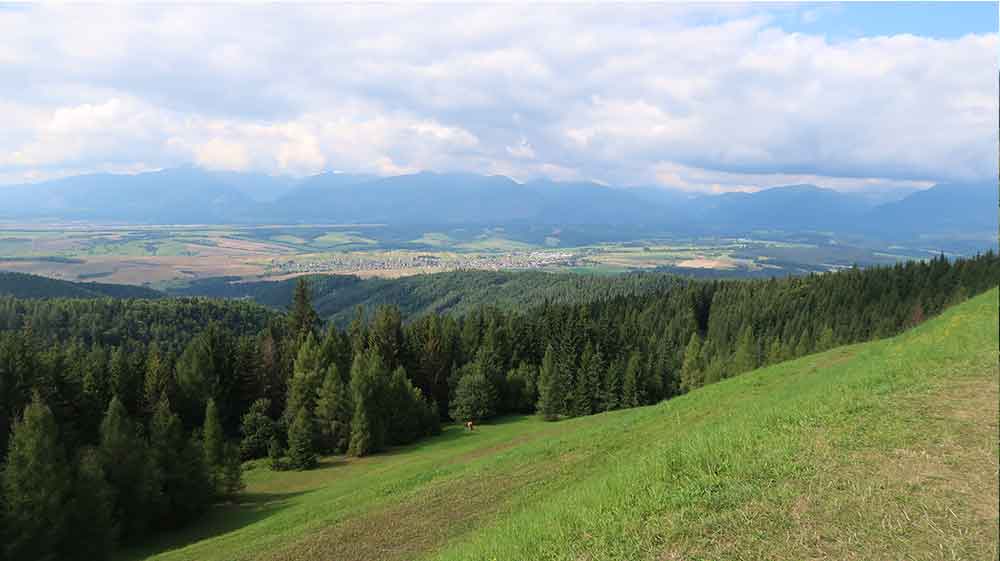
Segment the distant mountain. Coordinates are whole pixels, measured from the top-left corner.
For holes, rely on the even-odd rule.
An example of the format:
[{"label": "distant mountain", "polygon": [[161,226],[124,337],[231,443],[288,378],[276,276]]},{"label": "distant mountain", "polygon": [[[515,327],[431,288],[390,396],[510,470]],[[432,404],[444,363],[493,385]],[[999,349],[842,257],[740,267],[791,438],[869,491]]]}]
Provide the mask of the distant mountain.
[{"label": "distant mountain", "polygon": [[926,190],[917,192],[899,201],[878,206],[865,216],[864,229],[882,234],[895,234],[916,235],[932,233],[953,235],[984,234],[995,236],[998,231],[998,185],[992,184],[941,184]]},{"label": "distant mountain", "polygon": [[754,193],[699,195],[655,187],[616,188],[595,183],[539,181],[519,183],[507,177],[454,173],[421,173],[388,177],[334,173],[325,173],[299,180],[247,173],[219,173],[189,167],[134,175],[93,174],[40,183],[0,188],[0,219],[44,219],[93,220],[150,223],[236,223],[269,222],[383,223],[397,226],[484,225],[603,226],[650,233],[735,234],[761,230],[916,236],[923,235],[953,235],[996,231],[997,187],[986,185],[944,185],[911,193],[880,188],[870,192],[842,192],[810,185],[795,185],[771,188]]},{"label": "distant mountain", "polygon": [[251,219],[259,214],[259,204],[212,173],[195,168],[179,168],[132,175],[100,174],[84,175],[40,183],[3,188],[4,204],[0,209],[0,218],[57,218],[61,219],[169,223],[221,223]]},{"label": "distant mountain", "polygon": [[151,289],[137,286],[86,282],[76,282],[66,281],[24,273],[0,271],[0,296],[11,296],[19,298],[92,298],[108,297],[115,298],[130,298],[153,299],[163,297],[162,293]]},{"label": "distant mountain", "polygon": [[768,189],[753,193],[729,193],[721,195],[700,197],[689,202],[687,206],[695,223],[708,230],[724,232],[743,232],[752,230],[837,231],[849,229],[870,206],[859,196],[809,185],[794,185]]}]

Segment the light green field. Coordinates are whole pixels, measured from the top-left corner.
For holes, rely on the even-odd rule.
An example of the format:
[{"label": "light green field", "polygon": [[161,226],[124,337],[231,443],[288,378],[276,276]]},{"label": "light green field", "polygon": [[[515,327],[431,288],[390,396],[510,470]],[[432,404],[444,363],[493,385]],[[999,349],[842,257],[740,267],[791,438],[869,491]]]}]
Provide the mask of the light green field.
[{"label": "light green field", "polygon": [[505,419],[470,433],[451,426],[438,438],[363,460],[326,459],[318,471],[274,474],[262,466],[247,473],[248,491],[239,505],[219,506],[198,524],[147,549],[127,551],[121,559],[233,560],[378,559],[495,560],[663,560],[944,559],[981,560],[997,558],[997,385],[997,289],[895,338],[836,349],[746,374],[653,406],[552,423],[529,417]]},{"label": "light green field", "polygon": [[323,235],[312,240],[311,245],[319,247],[330,247],[348,245],[374,245],[378,242],[375,240],[361,236],[358,232],[351,232],[331,231]]}]

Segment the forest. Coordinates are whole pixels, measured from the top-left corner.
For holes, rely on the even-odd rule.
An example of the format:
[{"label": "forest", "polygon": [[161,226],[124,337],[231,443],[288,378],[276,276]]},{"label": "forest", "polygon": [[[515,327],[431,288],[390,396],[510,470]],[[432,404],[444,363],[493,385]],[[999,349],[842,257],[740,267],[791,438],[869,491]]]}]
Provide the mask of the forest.
[{"label": "forest", "polygon": [[0,296],[0,559],[107,559],[118,544],[136,543],[151,534],[191,523],[215,501],[239,500],[242,461],[265,457],[272,469],[309,469],[325,454],[369,455],[437,433],[444,422],[483,421],[506,413],[538,414],[550,421],[655,403],[755,368],[845,344],[892,336],[996,284],[1000,261],[992,251],[966,260],[944,258],[786,279],[713,281],[674,279],[653,291],[608,291],[602,295],[569,292],[529,307],[478,306],[461,314],[405,314],[397,307],[358,308],[346,328],[323,324],[315,309],[308,279],[297,282],[288,313],[280,313],[250,302],[198,298],[132,299],[25,299]]}]

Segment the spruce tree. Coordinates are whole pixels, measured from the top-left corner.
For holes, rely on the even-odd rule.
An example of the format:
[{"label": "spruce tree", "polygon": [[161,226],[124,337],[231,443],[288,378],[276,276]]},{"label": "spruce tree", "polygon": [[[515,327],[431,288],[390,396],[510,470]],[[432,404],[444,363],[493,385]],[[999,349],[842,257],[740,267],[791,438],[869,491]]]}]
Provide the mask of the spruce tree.
[{"label": "spruce tree", "polygon": [[116,395],[111,401],[100,428],[100,451],[106,477],[110,485],[116,490],[115,517],[121,524],[121,534],[124,539],[131,539],[144,533],[150,516],[151,504],[154,496],[152,466],[147,455],[146,443],[139,435],[124,406]]},{"label": "spruce tree", "polygon": [[737,341],[732,363],[732,373],[737,374],[749,371],[754,369],[758,366],[757,357],[757,345],[753,335],[752,327],[748,325],[741,331]]},{"label": "spruce tree", "polygon": [[113,516],[113,499],[114,491],[105,479],[103,463],[99,453],[90,447],[80,451],[76,463],[72,503],[69,509],[69,531],[60,555],[60,559],[75,559],[90,561],[101,561],[109,558],[115,544],[117,530]]},{"label": "spruce tree", "polygon": [[549,421],[557,419],[562,411],[564,398],[555,361],[555,353],[551,343],[546,349],[539,372],[538,391],[539,395],[536,410],[542,415],[544,419]]},{"label": "spruce tree", "polygon": [[639,406],[645,404],[645,381],[640,352],[635,350],[630,353],[623,377],[622,396],[622,406],[627,408]]},{"label": "spruce tree", "polygon": [[451,416],[454,420],[462,422],[469,421],[479,421],[490,418],[496,414],[499,398],[498,393],[494,385],[478,367],[467,368],[466,373],[461,377],[455,390],[455,394],[451,404]]},{"label": "spruce tree", "polygon": [[290,313],[288,319],[290,332],[300,341],[309,335],[315,335],[320,325],[320,320],[318,314],[312,306],[312,296],[309,281],[304,277],[299,277],[294,290]]},{"label": "spruce tree", "polygon": [[369,413],[362,403],[356,401],[351,423],[351,437],[347,453],[351,456],[360,457],[368,455],[374,451],[371,424],[369,417]]},{"label": "spruce tree", "polygon": [[8,560],[55,559],[64,540],[70,522],[68,508],[71,497],[72,476],[59,437],[55,417],[36,392],[24,411],[21,419],[15,422],[2,475],[3,491],[3,511],[0,520],[5,531],[3,548]]},{"label": "spruce tree", "polygon": [[288,440],[289,444],[288,453],[289,464],[293,469],[302,470],[312,469],[317,463],[317,457],[314,447],[314,421],[308,408],[300,408],[288,430]]},{"label": "spruce tree", "polygon": [[225,439],[215,400],[210,398],[206,405],[204,425],[202,431],[203,457],[210,483],[215,493],[219,495],[224,494],[222,482],[225,459]]},{"label": "spruce tree", "polygon": [[704,384],[704,369],[702,353],[702,342],[699,333],[693,333],[685,349],[681,372],[681,389],[684,391],[690,391]]},{"label": "spruce tree", "polygon": [[275,422],[267,415],[270,408],[270,399],[262,398],[253,402],[241,420],[241,429],[242,439],[240,443],[240,454],[242,458],[247,460],[267,456],[270,443],[276,432]]},{"label": "spruce tree", "polygon": [[343,452],[348,447],[350,436],[350,423],[353,410],[348,387],[344,384],[336,366],[332,364],[326,371],[322,384],[317,395],[315,413],[321,447],[325,452]]}]

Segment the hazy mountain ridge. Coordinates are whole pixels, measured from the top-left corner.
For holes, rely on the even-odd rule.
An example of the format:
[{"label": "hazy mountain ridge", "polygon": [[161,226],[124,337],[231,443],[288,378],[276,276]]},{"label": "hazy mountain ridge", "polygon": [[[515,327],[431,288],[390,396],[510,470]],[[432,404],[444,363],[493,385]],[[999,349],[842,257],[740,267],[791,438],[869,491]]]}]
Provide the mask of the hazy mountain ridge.
[{"label": "hazy mountain ridge", "polygon": [[751,193],[697,195],[656,187],[621,188],[586,182],[565,183],[543,180],[520,183],[503,176],[428,172],[387,177],[326,172],[297,181],[254,173],[212,172],[189,167],[132,175],[93,174],[34,184],[1,187],[5,204],[0,209],[0,218],[90,220],[159,223],[325,222],[330,223],[441,224],[498,224],[631,225],[661,231],[736,233],[755,230],[820,231],[878,235],[977,234],[996,229],[997,190],[993,185],[939,185],[923,191],[891,193],[842,192],[811,185],[782,186]]}]

